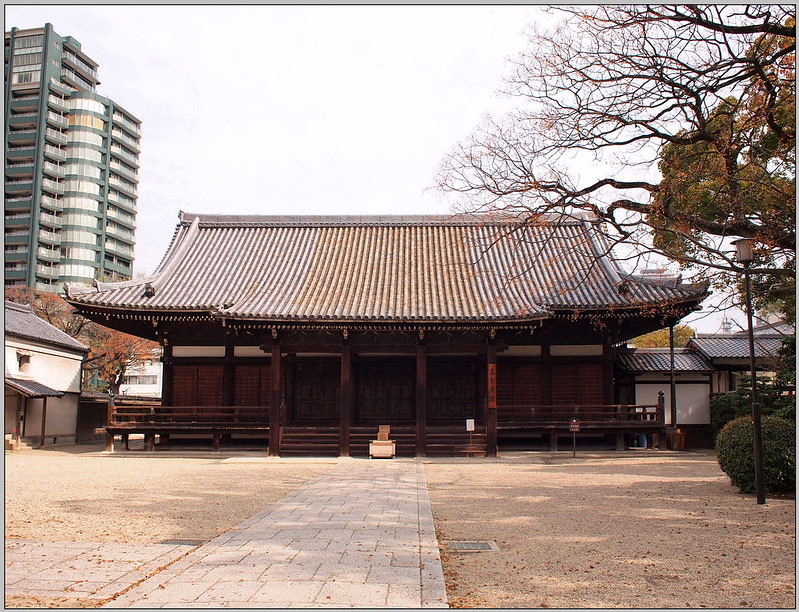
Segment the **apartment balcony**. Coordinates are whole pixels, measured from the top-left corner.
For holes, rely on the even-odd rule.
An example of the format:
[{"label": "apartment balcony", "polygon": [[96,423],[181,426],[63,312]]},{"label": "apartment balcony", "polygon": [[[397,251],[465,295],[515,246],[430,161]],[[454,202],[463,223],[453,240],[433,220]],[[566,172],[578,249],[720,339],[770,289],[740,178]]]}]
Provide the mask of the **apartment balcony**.
[{"label": "apartment balcony", "polygon": [[115,127],[119,126],[135,138],[141,138],[141,131],[140,126],[130,122],[118,114],[113,114],[113,122]]},{"label": "apartment balcony", "polygon": [[67,143],[67,137],[65,133],[59,131],[49,127],[45,131],[45,136],[48,140],[59,143]]},{"label": "apartment balcony", "polygon": [[19,268],[15,266],[10,268],[6,267],[4,271],[5,280],[7,286],[9,283],[9,281],[16,280],[25,280],[27,270],[27,266]]},{"label": "apartment balcony", "polygon": [[66,150],[55,146],[50,144],[45,144],[44,151],[45,156],[49,158],[61,161],[65,160],[67,155]]},{"label": "apartment balcony", "polygon": [[62,54],[62,58],[72,69],[80,72],[85,79],[92,80],[96,82],[98,78],[97,68],[92,66],[70,51],[64,50]]},{"label": "apartment balcony", "polygon": [[37,248],[36,253],[38,259],[54,262],[60,261],[60,249],[49,249],[41,246]]},{"label": "apartment balcony", "polygon": [[[28,145],[33,146],[35,143],[37,130],[33,129],[25,129],[21,130],[9,130],[6,135],[7,141],[10,145]],[[64,138],[64,142],[66,142],[66,138]]]},{"label": "apartment balcony", "polygon": [[58,279],[58,266],[48,266],[37,264],[36,267],[36,273],[46,278],[54,279]]},{"label": "apartment balcony", "polygon": [[4,220],[6,228],[13,229],[18,229],[25,228],[27,231],[30,227],[31,217],[30,212],[20,214],[6,214]]},{"label": "apartment balcony", "polygon": [[26,230],[25,231],[15,229],[4,233],[4,238],[6,245],[15,244],[26,244],[29,242],[30,232]]},{"label": "apartment balcony", "polygon": [[133,199],[138,197],[138,195],[136,187],[127,183],[121,181],[113,177],[110,177],[108,182],[116,188],[126,194]]},{"label": "apartment balcony", "polygon": [[128,229],[111,225],[106,227],[106,234],[116,238],[120,238],[125,241],[134,241],[135,239],[134,233]]},{"label": "apartment balcony", "polygon": [[138,178],[136,172],[131,170],[120,164],[112,161],[109,165],[110,168],[124,176],[134,182],[138,182]]},{"label": "apartment balcony", "polygon": [[24,129],[35,128],[38,122],[38,113],[34,112],[11,114],[8,118],[8,124],[11,128],[18,129]]},{"label": "apartment balcony", "polygon": [[6,158],[12,160],[28,159],[32,160],[35,154],[35,146],[31,144],[23,144],[21,145],[8,147],[6,151]]},{"label": "apartment balcony", "polygon": [[114,128],[111,132],[112,139],[115,139],[124,142],[130,146],[134,149],[137,154],[140,150],[139,140],[132,137],[127,134],[121,130]]},{"label": "apartment balcony", "polygon": [[115,190],[109,190],[108,195],[108,202],[123,209],[131,210],[134,215],[135,213],[135,201]]},{"label": "apartment balcony", "polygon": [[59,110],[68,110],[68,104],[65,99],[61,98],[61,97],[50,94],[47,99],[49,106]]},{"label": "apartment balcony", "polygon": [[68,121],[66,116],[52,111],[48,111],[46,116],[48,124],[54,125],[57,127],[67,127]]},{"label": "apartment balcony", "polygon": [[62,224],[62,218],[58,216],[42,212],[39,217],[40,225],[42,225],[57,229],[60,229]]},{"label": "apartment balcony", "polygon": [[59,178],[63,178],[65,175],[65,167],[54,163],[49,161],[43,161],[42,168],[45,173],[53,177]]},{"label": "apartment balcony", "polygon": [[53,194],[60,195],[64,194],[64,188],[62,184],[56,181],[50,179],[44,178],[42,181],[42,188]]},{"label": "apartment balcony", "polygon": [[46,230],[41,230],[37,233],[40,240],[46,243],[53,244],[60,244],[61,240],[60,237],[60,233],[45,231]]},{"label": "apartment balcony", "polygon": [[[28,257],[28,253],[27,248],[19,248],[21,249],[7,250],[4,253],[4,258],[6,265],[15,263],[17,264],[21,263],[26,262]],[[24,246],[22,245],[16,245],[19,246]]]},{"label": "apartment balcony", "polygon": [[10,105],[12,111],[23,112],[30,111],[34,111],[38,109],[40,99],[38,95],[28,95],[26,96],[12,97]]},{"label": "apartment balcony", "polygon": [[5,166],[5,175],[10,178],[19,178],[24,177],[32,180],[34,164],[32,160],[19,161],[7,162]]},{"label": "apartment balcony", "polygon": [[116,144],[112,144],[110,148],[111,154],[123,160],[129,164],[135,166],[138,170],[139,164],[138,157],[132,154],[126,149]]},{"label": "apartment balcony", "polygon": [[109,207],[106,212],[107,218],[113,220],[117,223],[121,224],[131,230],[135,230],[136,224],[135,216],[117,211],[115,208]]},{"label": "apartment balcony", "polygon": [[23,179],[5,180],[5,192],[8,194],[32,194],[32,178],[27,178]]},{"label": "apartment balcony", "polygon": [[110,253],[121,255],[127,257],[133,257],[133,248],[129,245],[118,243],[114,243],[106,240],[105,246],[105,250]]},{"label": "apartment balcony", "polygon": [[55,211],[63,211],[63,204],[61,200],[45,195],[40,196],[40,202],[42,206],[50,210]]},{"label": "apartment balcony", "polygon": [[22,210],[31,210],[32,196],[16,196],[5,199],[5,210],[8,212]]}]

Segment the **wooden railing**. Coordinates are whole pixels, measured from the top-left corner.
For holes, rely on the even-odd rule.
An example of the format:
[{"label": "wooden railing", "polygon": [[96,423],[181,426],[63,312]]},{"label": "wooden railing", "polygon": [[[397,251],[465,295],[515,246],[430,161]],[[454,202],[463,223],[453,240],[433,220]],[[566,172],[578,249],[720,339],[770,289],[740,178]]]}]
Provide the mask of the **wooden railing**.
[{"label": "wooden railing", "polygon": [[576,418],[583,423],[638,423],[645,422],[649,425],[663,425],[665,421],[664,408],[662,404],[641,404],[637,405],[578,405],[566,406],[562,405],[508,406],[499,405],[497,415],[499,424],[508,423],[533,425],[537,424],[568,423],[571,419]]},{"label": "wooden railing", "polygon": [[169,406],[147,405],[127,405],[114,407],[111,417],[111,425],[160,424],[214,424],[269,425],[269,406]]}]

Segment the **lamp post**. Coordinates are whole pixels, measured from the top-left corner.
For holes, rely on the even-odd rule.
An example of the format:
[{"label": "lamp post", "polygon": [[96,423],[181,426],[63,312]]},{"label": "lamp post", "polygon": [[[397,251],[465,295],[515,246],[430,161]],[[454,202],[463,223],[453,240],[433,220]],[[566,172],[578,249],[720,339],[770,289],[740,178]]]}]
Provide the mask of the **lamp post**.
[{"label": "lamp post", "polygon": [[748,325],[748,334],[752,392],[752,415],[754,444],[754,462],[756,495],[758,504],[765,504],[765,494],[763,468],[762,439],[760,406],[757,402],[756,387],[756,364],[754,342],[753,319],[753,312],[751,295],[750,268],[751,264],[754,259],[753,246],[753,240],[744,238],[732,242],[736,248],[736,261],[744,267],[746,306]]}]

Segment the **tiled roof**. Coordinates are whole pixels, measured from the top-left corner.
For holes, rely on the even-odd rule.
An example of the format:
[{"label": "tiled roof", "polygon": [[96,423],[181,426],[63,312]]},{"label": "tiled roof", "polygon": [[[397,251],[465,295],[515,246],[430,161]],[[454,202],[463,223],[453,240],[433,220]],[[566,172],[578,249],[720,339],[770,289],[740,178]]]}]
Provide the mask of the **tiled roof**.
[{"label": "tiled roof", "polygon": [[[630,372],[667,372],[671,370],[670,359],[670,352],[668,348],[636,348],[617,352],[617,363],[624,369]],[[675,372],[709,372],[715,369],[699,352],[687,348],[675,348]]]},{"label": "tiled roof", "polygon": [[[749,345],[747,336],[719,334],[717,335],[698,335],[689,341],[689,346],[693,347],[709,359],[749,359]],[[782,344],[783,335],[777,334],[756,334],[754,344],[756,358],[769,357],[777,357]]]},{"label": "tiled roof", "polygon": [[205,311],[232,318],[283,321],[409,321],[426,322],[491,321],[502,322],[525,321],[547,316],[551,310],[620,308],[698,301],[705,295],[705,288],[623,275],[613,261],[599,255],[605,248],[589,221],[552,219],[523,227],[487,217],[445,216],[289,217],[205,215],[182,213],[173,240],[156,272],[151,277],[120,283],[98,283],[97,288],[68,290],[68,300],[74,304],[147,311]]},{"label": "tiled roof", "polygon": [[59,346],[82,352],[87,352],[88,348],[70,336],[34,314],[30,306],[7,301],[5,301],[5,334]]},{"label": "tiled roof", "polygon": [[5,385],[25,396],[29,398],[56,397],[62,397],[65,393],[53,389],[35,381],[29,380],[5,377]]}]

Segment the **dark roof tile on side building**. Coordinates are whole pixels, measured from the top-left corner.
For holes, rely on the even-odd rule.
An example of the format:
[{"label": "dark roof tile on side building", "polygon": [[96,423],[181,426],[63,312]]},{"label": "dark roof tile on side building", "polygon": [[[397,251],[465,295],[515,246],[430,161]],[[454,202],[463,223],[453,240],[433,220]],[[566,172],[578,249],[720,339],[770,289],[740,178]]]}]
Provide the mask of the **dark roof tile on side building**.
[{"label": "dark roof tile on side building", "polygon": [[67,334],[36,315],[30,306],[7,301],[5,301],[5,335],[14,336],[42,343],[54,345],[80,352],[88,352],[88,348]]}]

